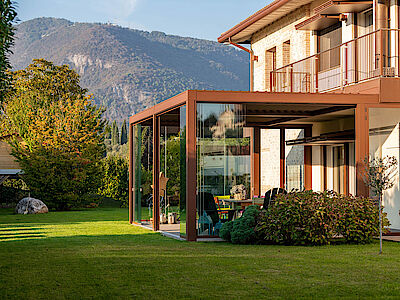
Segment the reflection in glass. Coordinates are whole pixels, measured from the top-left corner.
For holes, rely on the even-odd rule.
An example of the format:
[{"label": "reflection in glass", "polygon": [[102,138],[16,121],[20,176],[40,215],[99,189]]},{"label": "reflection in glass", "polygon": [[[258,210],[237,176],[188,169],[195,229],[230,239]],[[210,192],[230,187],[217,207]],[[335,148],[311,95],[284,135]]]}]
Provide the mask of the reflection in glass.
[{"label": "reflection in glass", "polygon": [[153,133],[152,126],[149,126],[138,124],[133,127],[133,164],[134,196],[133,207],[134,213],[134,221],[137,223],[148,224],[152,223],[153,217],[153,210],[152,187],[151,187],[153,179]]},{"label": "reflection in glass", "polygon": [[217,104],[199,103],[197,106],[197,177],[197,225],[198,235],[215,235],[222,222],[226,220],[222,218],[222,213],[220,203],[217,199],[230,198],[232,188],[243,184],[249,198],[250,190],[250,138],[244,127],[244,111],[242,105],[228,104]]},{"label": "reflection in glass", "polygon": [[160,197],[159,201],[161,229],[167,229],[166,225],[162,224],[168,224],[168,232],[180,235],[186,235],[186,223],[185,219],[186,213],[185,209],[186,205],[186,137],[185,133],[186,127],[186,116],[185,107],[180,107],[164,114],[159,117],[160,123],[160,178],[159,189]]},{"label": "reflection in glass", "polygon": [[[285,189],[288,191],[298,190],[300,191],[304,189],[304,145],[287,146],[286,144],[285,149],[285,177],[286,175],[285,184]],[[285,140],[291,140],[300,139],[304,137],[304,130],[300,129],[285,129]]]}]

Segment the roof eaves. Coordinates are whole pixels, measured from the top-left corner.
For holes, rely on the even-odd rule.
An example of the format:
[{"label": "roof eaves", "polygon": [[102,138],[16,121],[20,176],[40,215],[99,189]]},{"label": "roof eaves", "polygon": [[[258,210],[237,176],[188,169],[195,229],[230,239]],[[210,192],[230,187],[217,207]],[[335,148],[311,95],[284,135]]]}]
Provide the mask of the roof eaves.
[{"label": "roof eaves", "polygon": [[219,43],[223,43],[226,42],[235,35],[261,19],[271,13],[285,4],[292,0],[276,0],[271,3],[255,13],[246,19],[227,31],[221,34],[218,40]]}]

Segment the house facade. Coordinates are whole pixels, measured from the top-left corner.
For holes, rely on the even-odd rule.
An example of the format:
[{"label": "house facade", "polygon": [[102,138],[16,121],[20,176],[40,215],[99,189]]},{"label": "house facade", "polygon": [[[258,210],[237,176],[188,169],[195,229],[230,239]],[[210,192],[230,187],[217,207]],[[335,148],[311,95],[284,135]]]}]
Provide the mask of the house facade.
[{"label": "house facade", "polygon": [[[363,180],[365,158],[391,156],[400,157],[400,112],[399,7],[397,1],[338,1],[276,0],[218,37],[218,42],[234,45],[250,53],[251,92],[203,91],[187,91],[130,117],[130,222],[149,225],[154,230],[162,229],[159,216],[175,213],[178,217],[177,235],[188,240],[215,236],[221,223],[232,217],[239,209],[250,203],[262,203],[262,197],[269,189],[279,187],[288,191],[310,189],[317,191],[333,190],[339,193],[368,196],[369,191]],[[400,202],[399,179],[396,175],[394,187],[384,193],[384,205],[393,230],[400,230]],[[245,188],[246,199],[234,201],[232,196],[240,185]]]},{"label": "house facade", "polygon": [[6,140],[10,136],[1,136],[0,139],[0,185],[8,178],[15,176],[19,173],[21,172],[20,166],[18,164],[15,160],[15,159],[11,154],[11,148],[9,144],[8,144]]}]

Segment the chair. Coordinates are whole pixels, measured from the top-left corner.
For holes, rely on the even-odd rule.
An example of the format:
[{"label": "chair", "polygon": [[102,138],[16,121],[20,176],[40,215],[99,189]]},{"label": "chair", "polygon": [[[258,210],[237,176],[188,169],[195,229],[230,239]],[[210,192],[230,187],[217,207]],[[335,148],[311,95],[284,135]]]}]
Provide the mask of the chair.
[{"label": "chair", "polygon": [[204,226],[200,229],[204,229],[205,225],[209,227],[211,225],[206,222],[205,218],[210,218],[212,223],[211,226],[213,227],[209,231],[211,234],[214,230],[213,229],[214,227],[220,220],[217,208],[214,200],[214,196],[210,193],[206,192],[202,192],[197,195],[197,197],[196,201],[198,213],[200,217],[199,218],[198,224]]},{"label": "chair", "polygon": [[274,188],[269,190],[265,193],[264,201],[263,206],[264,211],[265,210],[267,210],[269,206],[270,205],[274,202],[277,195],[280,194],[287,194],[287,191],[282,188]]},{"label": "chair", "polygon": [[206,212],[204,211],[202,216],[201,214],[198,220],[199,227],[201,228],[201,231],[205,231],[207,228],[210,235],[213,233],[213,224],[212,219],[208,216]]},{"label": "chair", "polygon": [[225,196],[215,196],[214,198],[217,208],[220,219],[221,220],[225,220],[223,221],[229,220],[229,210],[231,209],[230,205],[229,205],[222,203],[220,203],[224,201],[220,199],[222,198],[224,199],[227,197]]}]

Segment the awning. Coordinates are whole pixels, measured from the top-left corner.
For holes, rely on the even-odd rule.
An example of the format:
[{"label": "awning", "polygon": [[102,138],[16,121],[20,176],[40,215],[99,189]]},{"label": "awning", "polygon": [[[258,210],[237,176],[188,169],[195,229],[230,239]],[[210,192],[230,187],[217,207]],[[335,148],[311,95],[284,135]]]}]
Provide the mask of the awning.
[{"label": "awning", "polygon": [[295,24],[295,29],[298,30],[320,30],[328,27],[338,22],[341,16],[339,15],[325,15],[317,14],[303,21],[296,25]]},{"label": "awning", "polygon": [[343,14],[348,13],[356,13],[367,9],[372,7],[372,1],[349,1],[335,0],[331,0],[322,4],[314,9],[314,15],[307,19],[301,22],[295,26],[296,30],[320,30],[328,27],[334,24],[339,20],[343,20],[346,16]]},{"label": "awning", "polygon": [[320,136],[309,137],[286,141],[286,145],[289,146],[302,145],[306,146],[308,145],[312,146],[321,145],[334,145],[347,143],[354,142],[355,138],[355,130],[343,130],[345,131],[327,133],[319,135]]},{"label": "awning", "polygon": [[23,171],[20,169],[0,169],[0,175],[16,175],[21,173]]},{"label": "awning", "polygon": [[330,0],[315,8],[314,11],[315,14],[330,14],[353,13],[357,13],[365,10],[372,7],[373,3],[373,1],[344,1]]}]

